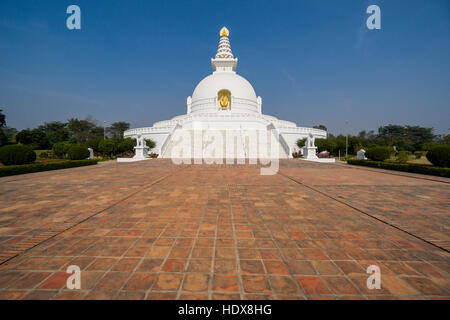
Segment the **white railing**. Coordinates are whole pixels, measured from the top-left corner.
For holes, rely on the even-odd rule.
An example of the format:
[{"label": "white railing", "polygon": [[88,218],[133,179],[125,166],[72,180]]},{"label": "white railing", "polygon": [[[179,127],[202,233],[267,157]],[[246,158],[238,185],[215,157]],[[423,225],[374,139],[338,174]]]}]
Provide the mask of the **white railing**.
[{"label": "white railing", "polygon": [[179,128],[181,128],[181,125],[179,124],[177,124],[169,134],[166,138],[160,149],[160,153],[162,158],[166,150],[166,148],[168,144],[171,140],[171,138],[174,132]]},{"label": "white railing", "polygon": [[125,137],[128,137],[140,134],[144,134],[151,133],[160,132],[169,131],[174,127],[170,126],[166,126],[168,127],[147,127],[131,129],[125,131],[124,134]]},{"label": "white railing", "polygon": [[322,138],[326,138],[327,136],[327,132],[323,130],[313,128],[301,127],[283,127],[277,126],[277,128],[280,132],[285,133],[296,133],[307,134],[311,133],[312,134],[316,137]]},{"label": "white railing", "polygon": [[275,127],[273,123],[272,122],[269,126],[268,124],[267,130],[270,130],[273,135],[274,133],[275,137],[282,147],[287,155],[288,158],[290,155],[290,148],[284,138],[280,133],[278,129]]}]

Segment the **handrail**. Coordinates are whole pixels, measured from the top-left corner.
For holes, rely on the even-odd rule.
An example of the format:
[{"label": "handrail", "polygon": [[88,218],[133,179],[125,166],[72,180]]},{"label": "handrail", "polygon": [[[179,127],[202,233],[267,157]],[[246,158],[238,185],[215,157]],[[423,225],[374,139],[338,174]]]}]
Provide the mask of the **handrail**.
[{"label": "handrail", "polygon": [[162,146],[161,145],[160,153],[162,158],[166,150],[166,148],[169,142],[170,141],[173,134],[178,128],[181,128],[181,126],[180,124],[176,124],[176,125],[166,138]]},{"label": "handrail", "polygon": [[270,123],[267,127],[267,129],[271,131],[272,134],[274,134],[274,130],[276,133],[275,138],[276,138],[278,142],[279,142],[289,158],[290,154],[290,148],[284,138],[280,133],[273,123]]}]

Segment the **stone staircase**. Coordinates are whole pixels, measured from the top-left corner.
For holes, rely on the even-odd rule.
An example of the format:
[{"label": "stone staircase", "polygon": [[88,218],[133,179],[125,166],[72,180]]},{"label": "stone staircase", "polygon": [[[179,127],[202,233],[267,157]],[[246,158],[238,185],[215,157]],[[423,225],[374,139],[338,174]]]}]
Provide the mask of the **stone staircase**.
[{"label": "stone staircase", "polygon": [[[280,141],[281,138],[277,139],[272,131],[262,133],[241,128],[238,130],[187,130],[177,129],[171,136],[162,154],[162,158],[202,158],[206,159],[225,158],[237,159],[260,158],[289,158],[285,148]],[[222,149],[215,150],[216,146],[222,144]]]}]

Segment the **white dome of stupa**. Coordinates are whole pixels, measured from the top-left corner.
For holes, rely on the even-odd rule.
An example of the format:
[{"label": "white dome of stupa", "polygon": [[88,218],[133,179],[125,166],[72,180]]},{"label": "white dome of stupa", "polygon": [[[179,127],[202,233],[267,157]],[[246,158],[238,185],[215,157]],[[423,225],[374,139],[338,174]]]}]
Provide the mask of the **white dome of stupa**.
[{"label": "white dome of stupa", "polygon": [[[255,91],[250,83],[244,78],[234,72],[216,72],[202,79],[195,89],[192,95],[192,100],[193,104],[198,101],[204,99],[213,99],[218,96],[218,92],[222,90],[228,90],[233,98],[234,99],[244,99],[249,101],[255,103],[255,112],[257,112],[257,97]],[[191,112],[195,112],[195,107],[193,107]],[[218,108],[213,107],[214,111]],[[234,108],[230,109],[234,111]]]},{"label": "white dome of stupa", "polygon": [[[224,27],[220,33],[221,37],[217,53],[214,59],[211,60],[212,63],[213,73],[200,81],[194,90],[191,99],[192,106],[189,112],[196,113],[204,113],[219,112],[226,110],[232,113],[259,113],[258,100],[255,91],[250,82],[236,73],[237,59],[234,58],[228,37],[229,31]],[[227,108],[221,108],[218,101],[221,97],[221,93],[225,92],[230,100]]]}]

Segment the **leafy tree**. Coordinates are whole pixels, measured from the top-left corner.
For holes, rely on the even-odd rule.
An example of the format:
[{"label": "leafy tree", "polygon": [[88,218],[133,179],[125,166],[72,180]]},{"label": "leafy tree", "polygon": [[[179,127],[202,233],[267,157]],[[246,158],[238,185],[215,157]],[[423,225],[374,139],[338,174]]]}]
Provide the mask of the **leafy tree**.
[{"label": "leafy tree", "polygon": [[327,127],[323,125],[315,125],[317,126],[313,126],[313,128],[322,130],[327,131]]},{"label": "leafy tree", "polygon": [[39,127],[32,130],[31,131],[32,141],[35,148],[43,149],[47,149],[51,147],[51,145],[47,137],[46,132],[41,128]]},{"label": "leafy tree", "polygon": [[30,129],[23,129],[25,130],[21,130],[16,136],[16,141],[19,143],[27,145],[32,144],[33,142],[32,134]]},{"label": "leafy tree", "polygon": [[111,125],[107,130],[110,136],[114,138],[121,138],[123,137],[123,133],[130,128],[130,124],[126,122],[115,122],[111,124]]},{"label": "leafy tree", "polygon": [[450,145],[450,134],[444,135],[446,134],[443,134],[441,139],[442,143],[446,145]]},{"label": "leafy tree", "polygon": [[420,150],[423,144],[434,140],[435,136],[433,133],[433,128],[426,128],[418,126],[411,126],[389,125],[380,127],[378,131],[377,144],[382,145],[392,146],[396,146],[400,150],[406,150],[413,151]]},{"label": "leafy tree", "polygon": [[433,141],[436,137],[433,133],[433,128],[426,128],[418,126],[406,126],[406,134],[407,136],[410,140],[410,144],[411,145],[407,146],[409,150],[420,150],[421,147],[424,143]]},{"label": "leafy tree", "polygon": [[8,139],[6,135],[3,130],[6,125],[6,117],[3,113],[1,109],[0,110],[0,146],[5,145],[3,144],[7,143]]},{"label": "leafy tree", "polygon": [[52,145],[55,143],[66,141],[69,139],[69,132],[67,129],[67,123],[63,123],[58,121],[54,121],[54,122],[45,123],[45,124],[38,127],[38,129],[42,130],[45,134],[50,145]]},{"label": "leafy tree", "polygon": [[70,134],[77,142],[78,143],[84,143],[88,140],[91,135],[92,137],[92,131],[96,126],[95,120],[91,120],[93,119],[88,117],[85,120],[81,120],[74,118],[68,120],[67,128]]},{"label": "leafy tree", "polygon": [[6,126],[6,115],[3,114],[3,110],[1,108],[0,110],[0,127],[2,127]]},{"label": "leafy tree", "polygon": [[85,143],[85,147],[92,148],[94,151],[99,152],[99,144],[103,139],[103,137],[99,138],[100,137],[95,137],[90,139]]},{"label": "leafy tree", "polygon": [[93,128],[90,133],[90,139],[99,138],[104,138],[104,128],[99,126],[97,126]]},{"label": "leafy tree", "polygon": [[11,141],[14,142],[15,135],[18,133],[17,129],[6,126],[2,128],[2,130],[7,139],[7,141]]}]

